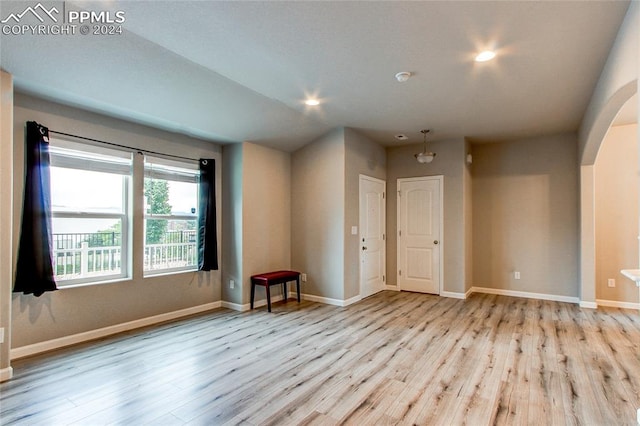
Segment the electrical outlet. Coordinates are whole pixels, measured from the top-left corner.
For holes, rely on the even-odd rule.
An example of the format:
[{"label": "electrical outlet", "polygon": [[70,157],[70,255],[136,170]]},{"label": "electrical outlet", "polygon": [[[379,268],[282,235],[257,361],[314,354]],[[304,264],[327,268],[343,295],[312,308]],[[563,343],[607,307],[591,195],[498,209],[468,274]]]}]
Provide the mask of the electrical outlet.
[{"label": "electrical outlet", "polygon": [[302,282],[306,282],[307,280],[307,275],[306,273],[302,273],[301,276],[301,280]]},{"label": "electrical outlet", "polygon": [[515,271],[514,273],[514,277],[517,281],[518,280],[522,277],[521,276],[519,271]]},{"label": "electrical outlet", "polygon": [[616,286],[615,279],[611,278],[609,279],[608,279],[607,283],[608,287],[613,288]]},{"label": "electrical outlet", "polygon": [[230,289],[234,289],[235,285],[235,281],[232,279],[230,280],[229,281],[229,287]]}]

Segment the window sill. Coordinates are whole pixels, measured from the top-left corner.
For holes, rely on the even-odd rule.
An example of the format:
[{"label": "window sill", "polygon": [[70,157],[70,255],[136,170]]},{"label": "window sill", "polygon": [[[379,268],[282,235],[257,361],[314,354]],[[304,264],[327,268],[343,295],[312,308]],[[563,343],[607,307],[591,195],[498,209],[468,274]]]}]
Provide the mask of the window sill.
[{"label": "window sill", "polygon": [[177,270],[166,270],[154,272],[146,272],[143,276],[144,279],[159,277],[164,276],[181,274],[190,273],[194,273],[198,272],[198,268],[193,268],[195,269]]},{"label": "window sill", "polygon": [[116,278],[103,281],[88,282],[80,283],[67,284],[57,283],[58,290],[63,290],[83,287],[103,285],[110,284],[119,283],[133,280],[129,277],[123,277],[121,278]]}]

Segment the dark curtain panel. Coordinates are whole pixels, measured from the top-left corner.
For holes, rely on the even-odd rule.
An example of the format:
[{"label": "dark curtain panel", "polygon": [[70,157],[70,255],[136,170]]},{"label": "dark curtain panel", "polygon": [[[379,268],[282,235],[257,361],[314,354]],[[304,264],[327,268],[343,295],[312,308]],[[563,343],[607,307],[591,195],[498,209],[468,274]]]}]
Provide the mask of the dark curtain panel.
[{"label": "dark curtain panel", "polygon": [[21,231],[19,245],[15,283],[13,291],[40,296],[45,292],[57,290],[53,272],[51,243],[52,239],[51,201],[50,186],[50,162],[48,136],[48,129],[34,122],[27,122],[26,131],[26,145],[25,184]]},{"label": "dark curtain panel", "polygon": [[215,168],[215,160],[211,159],[200,159],[200,178],[199,201],[198,228],[198,263],[200,271],[218,270],[217,230],[216,213]]}]

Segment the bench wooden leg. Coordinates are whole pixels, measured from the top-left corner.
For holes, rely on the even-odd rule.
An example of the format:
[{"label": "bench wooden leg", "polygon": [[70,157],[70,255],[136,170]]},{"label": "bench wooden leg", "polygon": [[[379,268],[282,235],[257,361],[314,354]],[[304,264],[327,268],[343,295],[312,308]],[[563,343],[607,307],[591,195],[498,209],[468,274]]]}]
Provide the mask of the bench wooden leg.
[{"label": "bench wooden leg", "polygon": [[270,286],[268,282],[265,286],[266,292],[267,302],[268,308],[268,312],[271,312],[271,303],[270,290]]},{"label": "bench wooden leg", "polygon": [[287,282],[283,282],[283,301],[286,302],[287,302],[288,297],[287,294]]},{"label": "bench wooden leg", "polygon": [[250,305],[250,309],[253,310],[254,306],[255,287],[255,284],[252,280],[251,287],[251,292]]},{"label": "bench wooden leg", "polygon": [[296,280],[297,292],[297,300],[299,304],[301,302],[300,293],[300,277],[298,276]]}]

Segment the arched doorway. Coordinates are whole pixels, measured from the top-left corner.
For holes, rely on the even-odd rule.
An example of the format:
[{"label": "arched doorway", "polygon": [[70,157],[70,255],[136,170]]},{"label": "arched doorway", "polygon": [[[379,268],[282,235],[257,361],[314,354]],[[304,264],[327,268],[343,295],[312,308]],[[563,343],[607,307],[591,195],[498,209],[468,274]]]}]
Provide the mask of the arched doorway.
[{"label": "arched doorway", "polygon": [[595,216],[595,279],[596,301],[599,306],[610,306],[634,309],[638,308],[638,291],[635,284],[621,274],[621,269],[634,269],[638,267],[639,254],[638,250],[640,190],[638,143],[638,103],[637,94],[626,102],[614,119],[601,144],[594,164]]},{"label": "arched doorway", "polygon": [[[601,145],[611,125],[624,106],[638,91],[638,80],[635,79],[622,86],[609,97],[593,120],[588,134],[584,138],[580,158],[580,216],[580,233],[581,237],[580,250],[580,307],[596,308],[596,256],[595,249],[596,245],[595,236],[595,172],[594,164]],[[638,109],[634,112],[638,117]],[[640,140],[637,144],[640,148]]]}]

